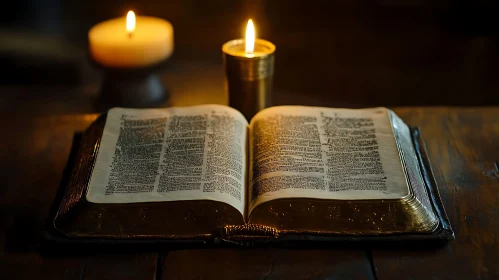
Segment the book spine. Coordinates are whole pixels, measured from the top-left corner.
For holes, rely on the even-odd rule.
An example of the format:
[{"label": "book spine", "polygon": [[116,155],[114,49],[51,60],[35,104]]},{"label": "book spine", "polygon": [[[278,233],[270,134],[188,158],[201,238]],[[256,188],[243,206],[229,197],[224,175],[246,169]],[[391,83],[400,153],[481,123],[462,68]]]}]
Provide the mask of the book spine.
[{"label": "book spine", "polygon": [[228,225],[223,227],[221,233],[221,237],[225,239],[236,240],[245,240],[262,239],[266,239],[277,238],[279,235],[279,231],[275,228],[267,226],[254,224],[247,224],[243,225]]}]

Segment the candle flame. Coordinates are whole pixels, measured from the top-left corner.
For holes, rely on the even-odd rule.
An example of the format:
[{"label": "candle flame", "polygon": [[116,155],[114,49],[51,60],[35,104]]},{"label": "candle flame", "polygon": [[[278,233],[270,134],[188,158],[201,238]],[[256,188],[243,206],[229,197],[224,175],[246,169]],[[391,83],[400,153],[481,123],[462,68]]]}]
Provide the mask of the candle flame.
[{"label": "candle flame", "polygon": [[246,53],[252,53],[254,52],[255,42],[255,37],[256,39],[255,33],[255,29],[253,23],[254,22],[250,19],[249,18],[246,29],[245,48]]},{"label": "candle flame", "polygon": [[127,15],[126,20],[126,29],[129,34],[133,33],[134,29],[135,29],[136,21],[135,14],[134,12],[130,10]]}]

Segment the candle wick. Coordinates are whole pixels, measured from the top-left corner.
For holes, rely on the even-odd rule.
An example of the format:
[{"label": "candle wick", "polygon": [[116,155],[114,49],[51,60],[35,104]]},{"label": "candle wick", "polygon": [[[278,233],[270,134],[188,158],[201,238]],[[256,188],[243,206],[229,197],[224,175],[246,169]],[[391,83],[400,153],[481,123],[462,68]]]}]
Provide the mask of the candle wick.
[{"label": "candle wick", "polygon": [[133,37],[133,32],[128,32],[128,37],[131,38]]}]

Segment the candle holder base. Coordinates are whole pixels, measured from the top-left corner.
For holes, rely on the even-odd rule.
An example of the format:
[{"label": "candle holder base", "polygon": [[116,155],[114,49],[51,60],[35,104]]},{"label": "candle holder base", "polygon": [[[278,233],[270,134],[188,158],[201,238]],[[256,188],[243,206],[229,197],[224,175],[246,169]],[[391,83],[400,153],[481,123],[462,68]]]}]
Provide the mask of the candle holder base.
[{"label": "candle holder base", "polygon": [[168,92],[162,84],[158,76],[154,73],[141,73],[138,71],[131,70],[126,72],[115,70],[108,70],[105,74],[101,89],[100,100],[103,104],[114,107],[144,108],[157,107],[163,104],[167,100]]},{"label": "candle holder base", "polygon": [[104,73],[103,79],[100,91],[100,95],[96,105],[97,109],[102,110],[106,110],[113,107],[142,108],[163,107],[166,103],[169,96],[168,90],[163,86],[159,77],[156,73],[165,65],[166,60],[150,66],[144,67],[126,68],[108,67],[101,64],[96,61],[89,55],[90,63],[96,67],[102,69]]}]

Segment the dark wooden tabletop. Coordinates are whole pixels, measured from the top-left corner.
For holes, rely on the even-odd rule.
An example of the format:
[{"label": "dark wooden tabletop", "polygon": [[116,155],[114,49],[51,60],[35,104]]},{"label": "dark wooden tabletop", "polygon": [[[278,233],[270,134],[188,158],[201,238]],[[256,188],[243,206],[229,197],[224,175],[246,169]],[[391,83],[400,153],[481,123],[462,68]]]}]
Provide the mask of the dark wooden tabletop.
[{"label": "dark wooden tabletop", "polygon": [[[70,150],[73,134],[84,129],[96,118],[97,114],[22,114],[0,113],[0,125],[2,132],[0,155],[0,170],[2,186],[0,192],[0,278],[5,279],[188,279],[207,278],[250,279],[259,278],[282,279],[296,278],[301,279],[319,278],[324,279],[493,279],[499,276],[499,172],[494,164],[499,162],[499,107],[472,107],[464,108],[442,107],[404,107],[393,110],[409,124],[420,126],[446,210],[456,234],[456,240],[441,248],[383,248],[359,247],[332,249],[208,249],[126,253],[97,251],[83,254],[52,253],[40,250],[40,237],[51,204],[55,197]],[[191,104],[184,96],[172,95],[173,102]],[[224,97],[214,96],[216,104],[225,102]]]},{"label": "dark wooden tabletop", "polygon": [[[241,36],[245,19],[251,17],[255,20],[258,36],[277,44],[273,99],[275,105],[299,104],[332,107],[470,105],[482,106],[499,105],[499,33],[496,1],[287,1],[285,10],[282,1],[245,0],[200,1],[196,0],[172,1],[145,0],[141,1],[98,0],[80,1],[44,1],[65,6],[58,13],[52,5],[24,5],[33,0],[7,1],[20,9],[10,9],[6,20],[22,10],[34,11],[45,10],[50,25],[58,23],[65,34],[62,46],[39,36],[44,27],[36,28],[35,36],[1,32],[0,63],[5,70],[0,79],[0,279],[210,279],[214,278],[329,279],[499,279],[499,171],[495,165],[499,163],[499,107],[399,107],[393,108],[407,123],[421,128],[445,208],[456,233],[456,240],[441,248],[414,248],[344,247],[336,249],[214,249],[124,253],[120,252],[52,253],[40,248],[41,233],[57,191],[69,154],[74,133],[83,130],[96,118],[99,76],[87,63],[87,28],[100,21],[123,14],[134,1],[139,14],[168,18],[175,27],[175,54],[167,63],[160,78],[173,93],[167,106],[184,106],[207,103],[226,104],[220,46],[223,42]],[[25,14],[34,21],[41,17],[34,13]]]}]

